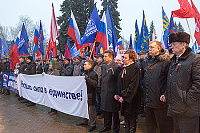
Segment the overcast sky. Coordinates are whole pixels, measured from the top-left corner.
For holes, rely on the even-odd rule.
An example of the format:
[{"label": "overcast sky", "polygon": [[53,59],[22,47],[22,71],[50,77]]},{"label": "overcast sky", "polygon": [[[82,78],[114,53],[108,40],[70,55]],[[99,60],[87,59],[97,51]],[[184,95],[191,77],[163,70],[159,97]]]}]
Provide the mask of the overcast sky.
[{"label": "overcast sky", "polygon": [[[140,31],[141,29],[142,17],[142,12],[144,9],[148,28],[153,19],[158,39],[156,40],[160,41],[161,39],[162,27],[162,7],[161,9],[162,5],[168,17],[169,20],[170,18],[171,12],[172,10],[176,10],[180,8],[178,1],[179,0],[119,0],[118,3],[118,10],[120,13],[120,18],[122,19],[121,24],[122,29],[121,34],[123,36],[127,39],[129,40],[131,34],[135,35],[134,34],[135,21],[137,18],[139,29]],[[40,19],[45,25],[45,27],[48,33],[50,32],[50,24],[52,11],[51,8],[51,4],[54,3],[55,13],[56,17],[60,16],[61,15],[60,8],[60,4],[62,4],[63,0],[0,0],[0,24],[3,26],[16,26],[19,20],[19,16],[26,15],[28,16],[32,19],[34,23],[39,21]],[[178,24],[179,20],[182,24],[185,30],[189,33],[188,27],[185,19],[174,18],[174,22],[175,20]],[[194,36],[195,24],[194,19],[189,19],[189,24],[191,28],[192,34],[192,36]],[[194,3],[199,11],[200,11],[200,0],[193,0]],[[97,3],[97,7],[100,11],[102,9],[100,0],[95,0]]]}]

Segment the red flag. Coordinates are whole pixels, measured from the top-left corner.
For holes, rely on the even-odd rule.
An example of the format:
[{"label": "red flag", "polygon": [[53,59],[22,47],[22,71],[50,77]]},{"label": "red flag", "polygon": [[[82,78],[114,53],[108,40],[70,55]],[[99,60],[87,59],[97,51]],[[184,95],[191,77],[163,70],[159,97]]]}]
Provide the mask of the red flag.
[{"label": "red flag", "polygon": [[194,10],[198,15],[198,17],[195,17],[195,22],[196,26],[194,36],[195,37],[199,47],[200,45],[200,15],[197,9],[192,0],[191,1],[192,8],[194,9]]},{"label": "red flag", "polygon": [[173,11],[172,10],[173,16],[173,17],[184,18],[192,18],[197,17],[197,14],[196,13],[189,3],[188,0],[178,0],[180,5],[180,9]]},{"label": "red flag", "polygon": [[50,47],[51,39],[49,39],[49,43],[46,51],[46,55],[45,60],[49,59],[50,57],[50,49],[51,51]]},{"label": "red flag", "polygon": [[96,48],[94,45],[94,43],[91,43],[91,50],[94,56],[96,56],[97,55]]},{"label": "red flag", "polygon": [[12,69],[13,70],[14,70],[14,66],[17,65],[15,64],[19,62],[19,58],[18,57],[19,55],[17,51],[18,47],[17,47],[16,43],[13,42],[15,41],[10,42],[15,44],[12,46],[11,45],[10,52],[10,57],[11,61],[10,66]]},{"label": "red flag", "polygon": [[41,52],[39,50],[39,48],[35,54],[35,60],[40,59],[41,59]]},{"label": "red flag", "polygon": [[65,53],[65,58],[71,58],[72,57],[69,49],[68,44],[66,44]]},{"label": "red flag", "polygon": [[51,44],[50,42],[50,48],[53,52],[53,57],[57,55],[56,40],[56,36],[58,36],[58,32],[57,27],[55,15],[53,4],[52,2],[52,12],[51,25],[51,29],[50,36],[51,42],[50,40]]}]

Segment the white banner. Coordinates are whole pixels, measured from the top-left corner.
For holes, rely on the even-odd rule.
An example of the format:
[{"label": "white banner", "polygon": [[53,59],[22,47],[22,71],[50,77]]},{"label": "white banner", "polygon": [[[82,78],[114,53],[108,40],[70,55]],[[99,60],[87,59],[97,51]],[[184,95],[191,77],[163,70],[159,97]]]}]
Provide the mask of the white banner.
[{"label": "white banner", "polygon": [[19,74],[18,77],[17,81],[19,93],[21,96],[35,103],[39,104],[44,105],[62,112],[72,115],[89,119],[88,111],[87,96],[87,90],[86,83],[84,77],[85,76],[64,76],[42,75],[29,75]]}]

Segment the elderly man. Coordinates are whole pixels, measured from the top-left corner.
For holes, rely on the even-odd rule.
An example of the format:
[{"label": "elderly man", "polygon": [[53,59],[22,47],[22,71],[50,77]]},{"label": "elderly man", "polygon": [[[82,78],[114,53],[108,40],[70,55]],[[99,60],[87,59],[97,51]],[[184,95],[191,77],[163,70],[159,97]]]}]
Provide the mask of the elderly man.
[{"label": "elderly man", "polygon": [[165,54],[161,52],[162,48],[161,42],[157,41],[151,41],[149,47],[149,54],[145,57],[143,62],[142,63],[143,81],[143,85],[145,101],[146,127],[148,133],[156,133],[156,127],[160,133],[171,133],[173,132],[172,119],[169,117],[167,117],[167,103],[161,102],[160,100],[160,96],[164,94],[166,90],[167,80],[167,75],[170,63],[170,61],[169,57]]},{"label": "elderly man", "polygon": [[175,133],[199,133],[199,129],[200,101],[199,96],[200,98],[200,56],[191,52],[192,51],[189,47],[190,39],[190,35],[184,32],[178,32],[174,33],[169,34],[169,40],[172,46],[172,50],[174,55],[171,60],[171,64],[169,69],[167,81],[167,89],[166,98],[165,100],[165,96],[162,96],[161,99],[164,102],[167,98],[168,105],[169,103],[168,111],[168,115],[173,117],[174,127]]}]

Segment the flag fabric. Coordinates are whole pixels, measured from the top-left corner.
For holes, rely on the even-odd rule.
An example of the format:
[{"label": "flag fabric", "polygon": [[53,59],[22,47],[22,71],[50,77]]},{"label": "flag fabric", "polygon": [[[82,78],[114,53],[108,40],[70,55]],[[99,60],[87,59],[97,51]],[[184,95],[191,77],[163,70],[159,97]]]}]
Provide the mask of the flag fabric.
[{"label": "flag fabric", "polygon": [[2,56],[2,39],[0,37],[0,59]]},{"label": "flag fabric", "polygon": [[108,46],[108,42],[107,31],[107,26],[106,15],[104,11],[102,18],[100,27],[98,32],[97,33],[96,40],[94,41],[101,43],[103,46],[103,51],[107,50]]},{"label": "flag fabric", "polygon": [[163,31],[164,33],[163,38],[163,42],[165,46],[165,48],[169,49],[172,47],[168,45],[168,40],[169,30],[170,22],[165,12],[164,11],[163,6],[162,8],[162,12],[163,26]]},{"label": "flag fabric", "polygon": [[137,20],[136,18],[135,25],[135,31],[134,44],[135,49],[137,54],[142,50],[142,47],[140,42],[141,42],[139,38],[140,36],[139,35],[139,31],[137,21]]},{"label": "flag fabric", "polygon": [[194,44],[192,47],[192,52],[195,53],[198,51],[198,46],[196,40]]},{"label": "flag fabric", "polygon": [[99,46],[100,53],[103,54],[104,53],[103,48],[103,44],[100,43]]},{"label": "flag fabric", "polygon": [[10,57],[11,61],[10,66],[12,69],[13,70],[14,70],[14,66],[17,65],[15,64],[19,62],[19,57],[18,59],[19,55],[17,51],[18,47],[17,46],[15,42],[14,44],[14,40],[12,41],[11,42],[10,53]]},{"label": "flag fabric", "polygon": [[160,42],[162,46],[163,50],[164,49],[166,48],[163,40],[163,31],[161,34],[161,38]]},{"label": "flag fabric", "polygon": [[51,26],[50,37],[51,41],[50,42],[50,48],[53,52],[53,57],[57,55],[56,40],[56,36],[58,36],[57,24],[56,21],[54,9],[53,4],[52,2],[52,13],[51,24],[50,28]]},{"label": "flag fabric", "polygon": [[76,57],[78,55],[79,55],[80,48],[78,51],[76,45],[77,44],[74,44],[70,51],[72,58],[72,59]]},{"label": "flag fabric", "polygon": [[148,36],[149,36],[148,32],[148,28],[147,27],[145,15],[144,10],[143,11],[143,18],[141,30],[140,38],[142,49],[146,49],[144,50],[148,51],[147,42]]},{"label": "flag fabric", "polygon": [[67,34],[74,40],[77,48],[80,49],[82,47],[81,40],[81,36],[79,31],[78,26],[76,22],[75,18],[72,11],[71,12],[71,16],[68,30]]},{"label": "flag fabric", "polygon": [[41,52],[40,52],[38,47],[35,43],[34,45],[33,56],[34,60],[41,59]]},{"label": "flag fabric", "polygon": [[37,23],[36,24],[34,35],[34,39],[33,43],[37,45],[38,47],[39,34],[38,30]]},{"label": "flag fabric", "polygon": [[8,52],[9,52],[9,48],[7,43],[4,37],[4,36],[3,34],[2,47],[2,60],[5,56],[5,53]]},{"label": "flag fabric", "polygon": [[49,40],[48,46],[46,52],[45,60],[50,59],[51,53],[50,45],[51,41],[51,37]]},{"label": "flag fabric", "polygon": [[117,46],[116,48],[118,40],[117,35],[115,29],[114,23],[113,22],[111,13],[110,8],[108,2],[107,5],[106,17],[107,23],[107,31],[108,39],[110,42],[109,47],[113,47],[108,49],[112,49],[114,52],[116,57],[117,55]]},{"label": "flag fabric", "polygon": [[174,17],[183,18],[191,18],[198,17],[198,16],[194,10],[191,6],[189,2],[187,1],[189,0],[178,0],[178,1],[180,5],[180,9],[173,11],[172,12]]},{"label": "flag fabric", "polygon": [[39,32],[39,36],[38,40],[39,38],[38,43],[38,48],[42,55],[44,55],[44,50],[43,46],[44,40],[43,30],[41,21],[40,19],[40,25]]},{"label": "flag fabric", "polygon": [[119,50],[122,49],[123,49],[122,40],[123,39],[119,38],[117,44],[119,46]]},{"label": "flag fabric", "polygon": [[194,36],[197,42],[198,46],[197,53],[199,53],[200,51],[200,16],[199,12],[194,4],[192,0],[191,1],[192,9],[193,7],[194,11],[198,14],[198,17],[195,17],[195,24],[196,24]]},{"label": "flag fabric", "polygon": [[173,32],[175,33],[176,31],[174,26],[173,15],[171,12],[170,22],[169,29],[169,34]]},{"label": "flag fabric", "polygon": [[89,43],[94,43],[95,34],[98,32],[100,25],[100,21],[98,13],[96,6],[95,6],[90,18],[90,19],[87,26],[82,40],[82,44]]},{"label": "flag fabric", "polygon": [[24,23],[23,23],[21,32],[18,36],[16,40],[16,43],[18,47],[18,51],[19,55],[25,55],[23,54],[29,55],[28,48],[28,41],[29,41],[25,27]]},{"label": "flag fabric", "polygon": [[[65,58],[71,58],[72,57],[70,51],[71,48],[70,43],[68,38],[65,50],[65,55],[64,53]],[[69,49],[69,47],[70,47],[70,48]]]},{"label": "flag fabric", "polygon": [[92,55],[92,56],[96,56],[97,55],[96,48],[94,43],[92,43],[91,46],[91,50],[93,54]]},{"label": "flag fabric", "polygon": [[132,34],[130,34],[130,38],[129,49],[133,50],[132,39]]}]

